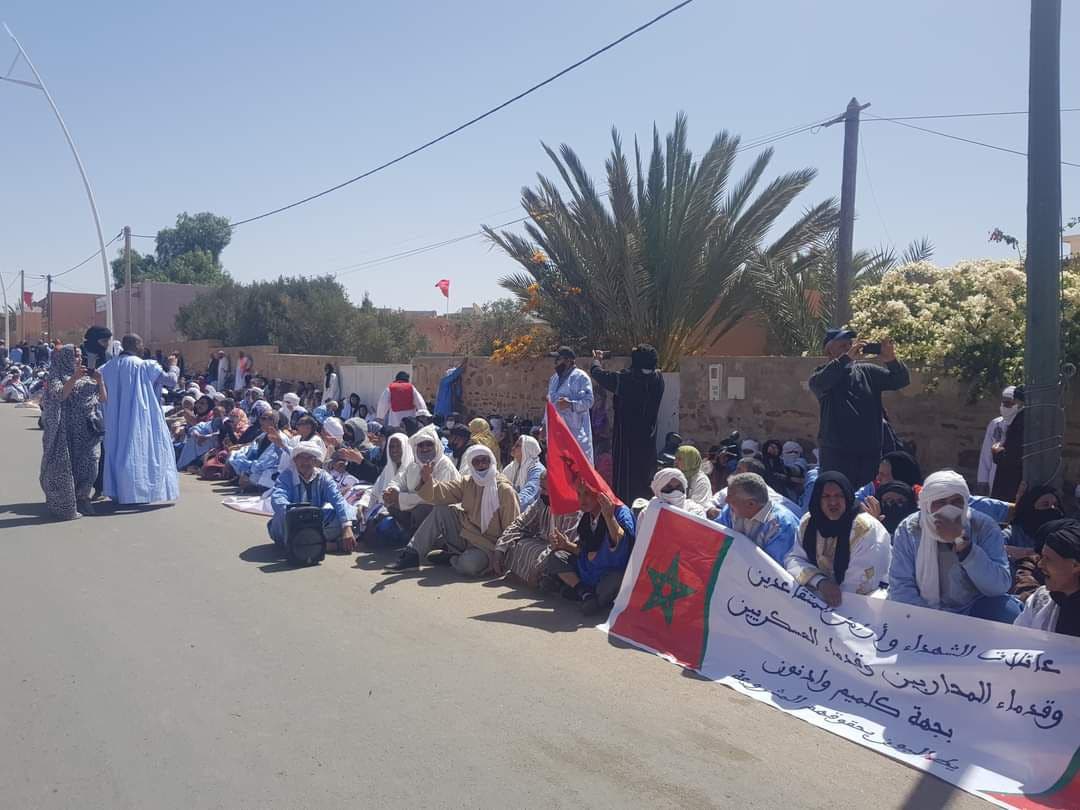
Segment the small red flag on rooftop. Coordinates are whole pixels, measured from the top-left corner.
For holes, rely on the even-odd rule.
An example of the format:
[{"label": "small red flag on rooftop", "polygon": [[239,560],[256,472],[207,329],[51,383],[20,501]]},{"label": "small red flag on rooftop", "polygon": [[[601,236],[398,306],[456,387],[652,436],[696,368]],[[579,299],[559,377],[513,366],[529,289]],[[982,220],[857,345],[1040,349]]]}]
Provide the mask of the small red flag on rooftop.
[{"label": "small red flag on rooftop", "polygon": [[442,279],[437,282],[435,286],[439,289],[446,298],[449,298],[450,279]]}]

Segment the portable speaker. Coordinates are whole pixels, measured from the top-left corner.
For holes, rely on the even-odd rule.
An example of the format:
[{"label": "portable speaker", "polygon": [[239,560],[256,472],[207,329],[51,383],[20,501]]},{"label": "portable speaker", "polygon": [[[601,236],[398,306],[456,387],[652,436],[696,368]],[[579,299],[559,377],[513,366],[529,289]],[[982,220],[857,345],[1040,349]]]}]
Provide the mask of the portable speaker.
[{"label": "portable speaker", "polygon": [[326,541],[323,529],[323,509],[308,505],[295,505],[288,508],[285,515],[285,547],[289,560],[296,565],[305,566],[316,565],[324,559],[326,550]]}]

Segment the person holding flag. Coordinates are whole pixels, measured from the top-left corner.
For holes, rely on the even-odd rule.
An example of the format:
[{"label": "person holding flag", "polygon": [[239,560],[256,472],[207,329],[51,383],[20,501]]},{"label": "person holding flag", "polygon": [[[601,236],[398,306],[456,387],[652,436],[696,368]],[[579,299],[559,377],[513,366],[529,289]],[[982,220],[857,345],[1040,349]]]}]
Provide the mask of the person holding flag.
[{"label": "person holding flag", "polygon": [[555,361],[554,373],[549,381],[548,402],[558,410],[591,465],[593,458],[591,418],[591,410],[594,399],[592,382],[588,374],[576,367],[576,355],[573,349],[568,346],[562,346],[550,355]]}]

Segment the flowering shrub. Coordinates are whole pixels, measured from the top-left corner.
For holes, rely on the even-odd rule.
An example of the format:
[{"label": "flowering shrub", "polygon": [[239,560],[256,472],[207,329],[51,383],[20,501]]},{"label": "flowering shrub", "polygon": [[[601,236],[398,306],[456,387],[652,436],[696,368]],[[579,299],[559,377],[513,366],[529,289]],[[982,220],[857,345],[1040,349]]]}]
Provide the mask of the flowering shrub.
[{"label": "flowering shrub", "polygon": [[491,354],[491,361],[498,363],[505,363],[523,359],[541,357],[547,354],[555,344],[557,338],[551,329],[545,325],[536,325],[529,332],[514,337],[507,341],[493,340],[494,349]]},{"label": "flowering shrub", "polygon": [[[933,375],[929,384],[935,384],[939,373],[952,375],[969,384],[969,395],[974,399],[1008,385],[1022,383],[1026,319],[1026,276],[1019,262],[982,259],[942,268],[923,261],[887,272],[879,283],[861,287],[852,295],[853,327],[866,339],[875,340],[888,335],[897,342],[899,355],[912,365],[926,367]],[[1080,349],[1080,262],[1072,261],[1064,267],[1062,302],[1063,309],[1062,362],[1076,362]]]}]

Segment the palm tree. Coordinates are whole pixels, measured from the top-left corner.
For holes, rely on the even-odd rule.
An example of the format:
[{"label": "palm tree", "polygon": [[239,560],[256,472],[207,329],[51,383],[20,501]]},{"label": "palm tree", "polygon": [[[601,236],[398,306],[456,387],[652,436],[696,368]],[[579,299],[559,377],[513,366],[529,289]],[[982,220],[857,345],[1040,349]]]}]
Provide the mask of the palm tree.
[{"label": "palm tree", "polygon": [[633,177],[617,129],[612,131],[613,149],[606,163],[607,192],[599,192],[574,151],[565,144],[557,152],[544,145],[570,195],[566,200],[556,184],[541,174],[537,187],[522,190],[522,203],[530,218],[525,236],[483,227],[488,238],[522,266],[524,271],[504,276],[499,283],[560,333],[564,341],[582,348],[600,347],[625,352],[639,342],[651,342],[658,350],[662,369],[674,369],[683,355],[699,353],[757,307],[752,275],[753,263],[763,256],[789,256],[811,250],[836,224],[836,205],[831,199],[809,209],[771,245],[762,244],[775,222],[817,173],[808,168],[778,176],[753,195],[773,156],[770,148],[758,155],[744,175],[735,182],[731,174],[739,147],[739,137],[720,132],[698,164],[687,147],[687,120],[681,113],[663,146],[655,126],[648,170],[643,169],[641,153],[635,140]]},{"label": "palm tree", "polygon": [[[837,264],[837,231],[834,227],[806,250],[786,255],[762,256],[754,263],[751,275],[759,302],[758,316],[768,327],[771,350],[784,355],[797,355],[817,352],[827,329],[834,325],[836,268]],[[935,248],[926,237],[910,243],[901,255],[889,246],[873,251],[860,250],[853,255],[854,289],[879,282],[886,272],[897,267],[929,259]]]}]

